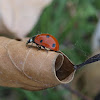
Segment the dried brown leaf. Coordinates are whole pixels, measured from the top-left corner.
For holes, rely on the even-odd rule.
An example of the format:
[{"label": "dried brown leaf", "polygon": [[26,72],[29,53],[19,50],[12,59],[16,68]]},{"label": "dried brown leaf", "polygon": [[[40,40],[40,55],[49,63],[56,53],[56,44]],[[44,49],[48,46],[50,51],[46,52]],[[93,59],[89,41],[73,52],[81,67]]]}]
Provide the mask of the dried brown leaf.
[{"label": "dried brown leaf", "polygon": [[29,90],[39,90],[47,88],[56,86],[56,85],[64,83],[65,84],[70,82],[73,78],[75,72],[73,66],[73,65],[67,57],[62,53],[57,53],[53,51],[48,51],[41,49],[43,50],[39,50],[34,46],[36,45],[26,47],[26,43],[27,39],[24,39],[20,41],[3,37],[0,37],[0,75],[0,84],[1,86],[14,87],[23,88]]}]

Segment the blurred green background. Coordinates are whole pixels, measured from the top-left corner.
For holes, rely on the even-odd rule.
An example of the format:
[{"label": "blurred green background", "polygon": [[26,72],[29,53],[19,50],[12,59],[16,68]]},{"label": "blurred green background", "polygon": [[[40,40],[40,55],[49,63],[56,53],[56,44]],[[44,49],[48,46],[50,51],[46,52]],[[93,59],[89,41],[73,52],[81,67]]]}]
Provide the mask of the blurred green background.
[{"label": "blurred green background", "polygon": [[[56,37],[59,42],[60,46],[60,50],[66,54],[72,61],[74,64],[78,64],[83,62],[91,53],[91,38],[97,24],[98,20],[97,16],[96,16],[99,11],[100,5],[100,0],[53,0],[52,4],[51,4],[47,7],[46,7],[41,15],[39,20],[36,25],[29,34],[28,36],[30,37],[40,33],[48,33]],[[72,99],[68,99],[71,94],[68,90],[63,89],[53,88],[41,91],[34,92],[28,91],[22,89],[8,88],[0,87],[0,100],[70,100]],[[77,100],[79,100],[78,98]]]}]

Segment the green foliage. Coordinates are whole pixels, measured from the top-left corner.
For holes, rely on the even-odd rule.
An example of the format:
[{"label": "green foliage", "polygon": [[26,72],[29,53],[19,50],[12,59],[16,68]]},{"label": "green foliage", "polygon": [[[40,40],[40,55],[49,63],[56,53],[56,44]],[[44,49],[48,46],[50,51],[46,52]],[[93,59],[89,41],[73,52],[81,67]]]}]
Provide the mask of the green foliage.
[{"label": "green foliage", "polygon": [[100,10],[100,0],[94,0],[93,5],[94,3],[95,8],[97,8],[97,10]]},{"label": "green foliage", "polygon": [[[60,0],[54,0],[48,7],[44,9],[43,13],[41,15],[39,20],[37,24],[30,33],[29,35],[30,37],[35,35],[39,33],[47,33],[51,34],[57,38],[59,42],[61,51],[62,51],[74,62],[72,63],[78,64],[82,62],[90,55],[91,51],[91,44],[90,40],[93,32],[94,31],[97,20],[96,16],[97,10],[100,6],[99,0]],[[67,90],[59,91],[54,88],[55,89],[49,89],[45,91],[36,92],[32,92],[20,89],[13,89],[18,92],[19,96],[19,100],[24,100],[25,98],[28,100],[60,100],[62,99],[64,95],[68,95],[69,93]],[[71,14],[73,10],[74,10],[75,10],[75,14],[73,14],[73,17]],[[68,5],[66,4],[71,4],[71,7],[67,7]],[[72,7],[73,9],[72,11],[70,10]]]}]

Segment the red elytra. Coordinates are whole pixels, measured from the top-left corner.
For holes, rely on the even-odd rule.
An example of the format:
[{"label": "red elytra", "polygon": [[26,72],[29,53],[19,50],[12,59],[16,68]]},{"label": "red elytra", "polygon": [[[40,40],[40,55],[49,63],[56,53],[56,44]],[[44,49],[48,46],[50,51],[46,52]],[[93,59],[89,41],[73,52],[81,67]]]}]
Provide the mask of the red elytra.
[{"label": "red elytra", "polygon": [[28,40],[26,44],[31,43],[36,43],[37,46],[42,46],[44,49],[45,47],[50,49],[51,50],[55,51],[59,51],[59,44],[56,38],[49,34],[41,34],[34,36]]},{"label": "red elytra", "polygon": [[40,34],[36,36],[34,40],[35,43],[50,49],[50,50],[59,51],[59,44],[56,38],[49,34]]}]

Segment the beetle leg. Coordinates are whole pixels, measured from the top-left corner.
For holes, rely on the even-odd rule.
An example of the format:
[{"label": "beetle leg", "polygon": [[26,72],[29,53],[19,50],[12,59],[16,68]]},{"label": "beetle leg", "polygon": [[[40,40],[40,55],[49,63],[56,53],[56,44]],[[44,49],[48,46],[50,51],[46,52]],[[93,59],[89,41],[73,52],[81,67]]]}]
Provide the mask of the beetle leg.
[{"label": "beetle leg", "polygon": [[42,46],[44,49],[45,50],[47,51],[48,54],[48,50],[44,47],[46,46]]},{"label": "beetle leg", "polygon": [[26,47],[30,47],[29,48],[32,46],[28,45],[30,43],[26,43]]},{"label": "beetle leg", "polygon": [[37,47],[39,51],[41,48],[41,46],[37,44]]},{"label": "beetle leg", "polygon": [[42,49],[41,48],[41,46],[38,46],[38,50]]},{"label": "beetle leg", "polygon": [[32,41],[32,45],[33,47],[33,43]]},{"label": "beetle leg", "polygon": [[47,51],[49,50],[45,49],[47,53],[49,52]]}]

